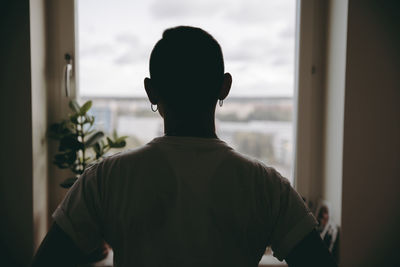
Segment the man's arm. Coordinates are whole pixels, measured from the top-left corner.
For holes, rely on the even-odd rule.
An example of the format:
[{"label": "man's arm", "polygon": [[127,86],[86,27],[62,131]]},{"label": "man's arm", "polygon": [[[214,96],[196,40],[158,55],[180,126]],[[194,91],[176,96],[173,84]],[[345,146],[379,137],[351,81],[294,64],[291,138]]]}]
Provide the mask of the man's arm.
[{"label": "man's arm", "polygon": [[100,261],[106,257],[108,253],[108,249],[104,246],[99,248],[89,255],[84,254],[75,244],[71,238],[55,223],[54,223],[47,234],[45,238],[42,242],[34,258],[32,263],[32,267],[47,266],[59,266],[64,267],[75,266],[79,263],[84,263]]},{"label": "man's arm", "polygon": [[316,266],[333,267],[337,267],[337,264],[330,253],[327,247],[326,247],[317,231],[315,229],[309,234],[298,244],[294,248],[285,259],[290,267],[305,266]]}]

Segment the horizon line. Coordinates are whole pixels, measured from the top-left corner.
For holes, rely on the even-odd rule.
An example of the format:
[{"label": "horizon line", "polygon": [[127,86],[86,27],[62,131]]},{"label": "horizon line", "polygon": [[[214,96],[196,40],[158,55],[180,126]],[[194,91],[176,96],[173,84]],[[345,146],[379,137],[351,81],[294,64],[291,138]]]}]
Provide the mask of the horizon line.
[{"label": "horizon line", "polygon": [[[96,96],[84,95],[80,95],[79,98],[86,99],[102,99],[106,100],[108,99],[127,100],[145,100],[149,99],[145,96]],[[256,100],[265,99],[292,99],[295,97],[293,96],[229,96],[225,99],[227,100],[234,99],[252,99]]]}]

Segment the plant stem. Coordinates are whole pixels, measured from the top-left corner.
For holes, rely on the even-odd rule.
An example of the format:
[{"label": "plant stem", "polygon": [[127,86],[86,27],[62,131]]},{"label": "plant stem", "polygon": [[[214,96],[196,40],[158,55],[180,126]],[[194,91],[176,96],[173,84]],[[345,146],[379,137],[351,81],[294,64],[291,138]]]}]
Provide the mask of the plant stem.
[{"label": "plant stem", "polygon": [[81,141],[83,146],[82,151],[82,166],[84,172],[86,166],[85,153],[85,143],[84,139],[85,135],[83,129],[83,121],[82,116],[80,122],[80,127]]}]

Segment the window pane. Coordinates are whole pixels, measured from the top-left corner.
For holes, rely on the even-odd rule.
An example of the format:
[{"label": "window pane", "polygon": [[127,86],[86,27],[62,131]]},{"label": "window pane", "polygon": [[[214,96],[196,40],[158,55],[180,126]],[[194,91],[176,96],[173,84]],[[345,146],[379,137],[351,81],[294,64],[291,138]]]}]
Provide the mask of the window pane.
[{"label": "window pane", "polygon": [[203,28],[213,35],[221,45],[224,53],[226,71],[233,75],[233,84],[230,96],[224,102],[223,107],[217,106],[216,124],[219,137],[241,152],[259,159],[268,165],[274,166],[287,178],[292,179],[291,173],[293,154],[293,111],[295,23],[295,0],[270,1],[260,0],[190,0],[119,1],[79,0],[78,5],[79,88],[79,98],[83,100],[90,99],[94,100],[93,112],[96,117],[96,127],[111,133],[115,128],[120,135],[129,135],[128,148],[135,147],[163,134],[163,124],[158,114],[152,112],[143,87],[143,79],[148,76],[148,61],[152,47],[161,37],[164,29],[179,25],[189,25]]}]

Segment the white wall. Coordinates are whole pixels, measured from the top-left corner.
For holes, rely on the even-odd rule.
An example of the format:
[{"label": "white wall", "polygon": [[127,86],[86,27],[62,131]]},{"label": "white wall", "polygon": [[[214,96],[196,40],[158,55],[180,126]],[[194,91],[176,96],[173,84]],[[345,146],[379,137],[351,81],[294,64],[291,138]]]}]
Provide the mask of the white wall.
[{"label": "white wall", "polygon": [[34,250],[37,249],[48,230],[48,189],[47,185],[48,181],[48,173],[47,138],[46,134],[47,128],[47,94],[46,71],[46,33],[45,0],[30,0],[30,23],[31,65],[31,90],[32,112],[32,150],[33,156],[32,160],[33,172],[33,211],[34,233]]},{"label": "white wall", "polygon": [[400,217],[400,51],[400,19],[398,14],[400,7],[399,1],[363,1],[349,0],[345,97],[343,152],[343,178],[341,266],[399,266]]}]

